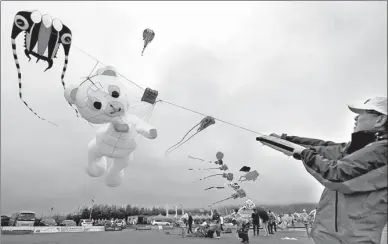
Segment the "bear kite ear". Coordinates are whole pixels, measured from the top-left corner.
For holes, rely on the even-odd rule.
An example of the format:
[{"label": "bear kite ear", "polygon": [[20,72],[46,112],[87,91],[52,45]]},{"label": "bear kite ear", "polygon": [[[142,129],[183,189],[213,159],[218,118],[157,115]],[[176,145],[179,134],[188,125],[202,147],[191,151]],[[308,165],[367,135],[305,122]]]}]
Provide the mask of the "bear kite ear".
[{"label": "bear kite ear", "polygon": [[64,95],[67,101],[71,104],[75,104],[76,100],[76,96],[78,91],[78,86],[72,85],[70,87],[69,85],[66,89],[65,88]]},{"label": "bear kite ear", "polygon": [[112,66],[105,66],[105,67],[98,69],[96,72],[97,75],[116,76],[115,77],[119,76],[117,74],[117,73],[116,69]]}]

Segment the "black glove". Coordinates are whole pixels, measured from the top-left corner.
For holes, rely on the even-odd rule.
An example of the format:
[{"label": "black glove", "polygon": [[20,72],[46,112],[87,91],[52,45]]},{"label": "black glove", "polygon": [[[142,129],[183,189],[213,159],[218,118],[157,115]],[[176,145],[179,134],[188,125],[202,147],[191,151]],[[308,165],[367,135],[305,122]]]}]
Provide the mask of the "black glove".
[{"label": "black glove", "polygon": [[273,133],[272,133],[269,135],[280,139],[286,140],[287,134],[283,133],[280,135]]},{"label": "black glove", "polygon": [[309,150],[304,147],[296,147],[293,152],[293,157],[298,160],[302,160],[303,156],[303,152],[306,150]]}]

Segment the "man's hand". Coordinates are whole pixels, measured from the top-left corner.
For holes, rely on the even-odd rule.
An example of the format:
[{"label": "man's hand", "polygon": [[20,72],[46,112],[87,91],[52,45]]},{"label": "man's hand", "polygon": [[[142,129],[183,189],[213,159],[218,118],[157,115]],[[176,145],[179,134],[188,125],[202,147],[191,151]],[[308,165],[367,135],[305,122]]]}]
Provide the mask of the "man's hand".
[{"label": "man's hand", "polygon": [[302,152],[307,149],[304,147],[298,146],[294,149],[293,153],[293,157],[298,160],[301,160],[302,158]]},{"label": "man's hand", "polygon": [[280,139],[282,137],[274,133],[271,133],[270,136],[275,137]]}]

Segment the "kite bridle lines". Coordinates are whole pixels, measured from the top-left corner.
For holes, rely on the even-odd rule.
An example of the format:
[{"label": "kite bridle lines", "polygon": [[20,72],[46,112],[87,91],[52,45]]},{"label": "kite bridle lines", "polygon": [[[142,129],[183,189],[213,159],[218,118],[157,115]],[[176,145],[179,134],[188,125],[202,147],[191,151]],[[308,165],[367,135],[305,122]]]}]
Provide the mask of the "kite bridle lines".
[{"label": "kite bridle lines", "polygon": [[[220,122],[237,128],[259,135],[263,135],[263,134],[247,128],[234,124],[218,118],[214,117],[213,117],[215,120]],[[198,115],[207,116],[206,114],[179,105],[168,101],[163,99],[159,99],[158,101],[177,107],[190,112],[198,114]],[[72,43],[72,47],[73,47],[86,55],[92,59],[105,66],[107,65],[105,64],[99,60],[83,50]],[[125,80],[130,83],[142,90],[145,91],[145,88],[144,88],[135,82],[129,79],[123,75],[118,72],[115,72]]]}]

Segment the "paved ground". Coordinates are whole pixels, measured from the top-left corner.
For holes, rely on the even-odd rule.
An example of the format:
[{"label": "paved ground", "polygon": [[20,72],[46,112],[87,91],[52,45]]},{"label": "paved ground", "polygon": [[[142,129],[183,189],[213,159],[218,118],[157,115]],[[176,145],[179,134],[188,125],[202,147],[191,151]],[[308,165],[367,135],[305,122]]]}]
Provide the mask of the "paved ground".
[{"label": "paved ground", "polygon": [[[226,244],[239,244],[241,239],[237,239],[236,234],[223,234],[220,240],[216,239],[202,238],[192,238],[194,237],[183,238],[178,235],[179,230],[159,230],[137,231],[128,229],[120,232],[106,232],[84,233],[70,233],[48,234],[22,235],[1,235],[1,244],[108,244],[126,244],[130,243],[137,244],[143,243],[148,244],[201,244],[215,243]],[[313,241],[307,237],[305,232],[299,229],[295,230],[289,230],[276,232],[276,234],[268,237],[260,236],[252,236],[252,232],[250,230],[250,244],[313,244]],[[383,234],[382,244],[387,244],[387,233],[386,230]],[[283,237],[295,238],[298,240],[282,240]],[[170,235],[166,235],[167,231],[171,233]]]}]

